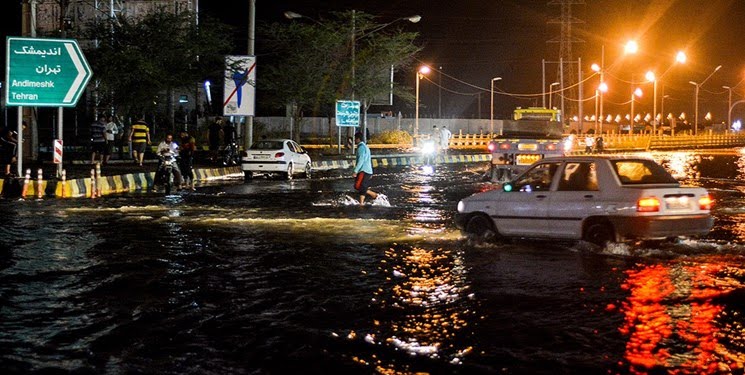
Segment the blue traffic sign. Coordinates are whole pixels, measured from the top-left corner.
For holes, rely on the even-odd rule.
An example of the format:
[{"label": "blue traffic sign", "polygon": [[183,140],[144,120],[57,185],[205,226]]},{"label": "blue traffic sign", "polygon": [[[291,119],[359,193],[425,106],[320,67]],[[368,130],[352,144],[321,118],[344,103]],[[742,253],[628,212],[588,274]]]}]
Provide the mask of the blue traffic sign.
[{"label": "blue traffic sign", "polygon": [[360,102],[358,101],[338,100],[336,103],[336,125],[342,127],[360,127]]}]

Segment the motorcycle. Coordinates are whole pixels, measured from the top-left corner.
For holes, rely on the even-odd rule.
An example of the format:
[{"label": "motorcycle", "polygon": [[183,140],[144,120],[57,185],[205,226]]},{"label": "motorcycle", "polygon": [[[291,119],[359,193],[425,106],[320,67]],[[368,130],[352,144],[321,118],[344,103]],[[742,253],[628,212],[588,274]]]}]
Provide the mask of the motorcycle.
[{"label": "motorcycle", "polygon": [[423,164],[421,168],[426,174],[432,174],[434,171],[434,165],[436,164],[437,150],[436,146],[433,140],[426,140],[422,143],[421,152],[421,159]]},{"label": "motorcycle", "polygon": [[158,169],[156,173],[155,182],[157,184],[162,184],[166,195],[170,195],[174,185],[175,179],[174,169],[177,162],[176,158],[169,154],[159,154],[160,163]]},{"label": "motorcycle", "polygon": [[240,165],[240,156],[237,143],[234,141],[230,141],[225,147],[223,153],[222,164],[226,166]]}]

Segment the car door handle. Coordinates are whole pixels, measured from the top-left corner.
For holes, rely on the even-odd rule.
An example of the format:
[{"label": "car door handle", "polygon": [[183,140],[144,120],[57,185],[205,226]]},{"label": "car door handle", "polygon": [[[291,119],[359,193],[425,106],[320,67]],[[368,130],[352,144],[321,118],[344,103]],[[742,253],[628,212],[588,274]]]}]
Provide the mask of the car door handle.
[{"label": "car door handle", "polygon": [[594,195],[588,194],[589,195],[584,195],[584,198],[588,199],[593,198],[594,198]]},{"label": "car door handle", "polygon": [[542,199],[546,198],[546,195],[536,195],[537,200],[538,199]]}]

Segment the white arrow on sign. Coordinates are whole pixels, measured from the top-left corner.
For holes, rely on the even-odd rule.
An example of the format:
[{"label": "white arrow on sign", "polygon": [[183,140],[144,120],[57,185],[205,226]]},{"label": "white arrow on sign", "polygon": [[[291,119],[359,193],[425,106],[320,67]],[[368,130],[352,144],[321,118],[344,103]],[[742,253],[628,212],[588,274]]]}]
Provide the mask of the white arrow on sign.
[{"label": "white arrow on sign", "polygon": [[72,43],[64,43],[66,49],[74,64],[76,68],[78,73],[75,79],[71,85],[69,90],[63,100],[66,104],[67,103],[71,102],[86,76],[87,72],[84,67],[83,63],[80,59]]}]

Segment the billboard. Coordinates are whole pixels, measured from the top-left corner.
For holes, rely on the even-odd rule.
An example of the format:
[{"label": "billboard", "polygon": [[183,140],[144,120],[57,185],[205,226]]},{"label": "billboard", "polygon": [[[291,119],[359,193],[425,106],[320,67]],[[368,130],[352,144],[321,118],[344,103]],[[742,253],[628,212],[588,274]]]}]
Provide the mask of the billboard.
[{"label": "billboard", "polygon": [[256,56],[232,56],[226,56],[226,65],[224,89],[224,95],[223,114],[226,116],[255,116],[255,110],[256,63]]}]

